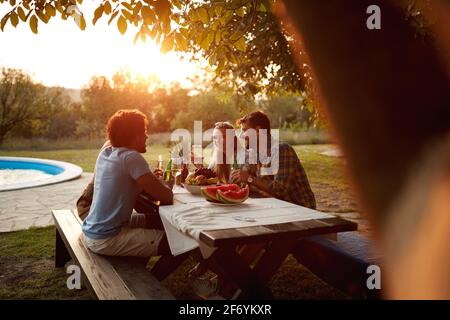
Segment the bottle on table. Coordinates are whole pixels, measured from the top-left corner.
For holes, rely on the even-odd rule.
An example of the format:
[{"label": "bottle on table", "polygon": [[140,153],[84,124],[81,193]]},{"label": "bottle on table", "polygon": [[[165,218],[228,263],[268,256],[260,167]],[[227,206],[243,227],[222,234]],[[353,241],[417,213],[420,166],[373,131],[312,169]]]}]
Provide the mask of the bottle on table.
[{"label": "bottle on table", "polygon": [[237,163],[237,158],[235,155],[232,167],[232,170],[238,170],[239,168],[238,164]]},{"label": "bottle on table", "polygon": [[181,177],[181,183],[184,183],[186,178],[187,177],[189,173],[188,167],[189,166],[185,163],[182,164]]},{"label": "bottle on table", "polygon": [[163,164],[162,155],[158,155],[158,161],[157,168],[162,171],[163,169]]},{"label": "bottle on table", "polygon": [[166,166],[166,168],[164,174],[164,180],[167,182],[169,182],[171,178],[172,172],[172,159],[171,157]]}]

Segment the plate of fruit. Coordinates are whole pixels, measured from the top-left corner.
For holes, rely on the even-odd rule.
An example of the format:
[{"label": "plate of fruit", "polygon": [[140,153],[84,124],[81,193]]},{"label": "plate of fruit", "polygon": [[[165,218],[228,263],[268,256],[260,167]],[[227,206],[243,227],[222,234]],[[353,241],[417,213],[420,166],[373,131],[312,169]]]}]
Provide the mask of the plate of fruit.
[{"label": "plate of fruit", "polygon": [[195,194],[201,194],[201,187],[215,185],[219,182],[218,181],[216,174],[213,170],[206,168],[199,168],[187,176],[183,185],[190,193]]},{"label": "plate of fruit", "polygon": [[243,203],[249,196],[249,186],[247,185],[241,188],[235,184],[224,184],[226,185],[211,186],[201,187],[201,193],[206,200],[211,203],[217,205],[237,205]]}]

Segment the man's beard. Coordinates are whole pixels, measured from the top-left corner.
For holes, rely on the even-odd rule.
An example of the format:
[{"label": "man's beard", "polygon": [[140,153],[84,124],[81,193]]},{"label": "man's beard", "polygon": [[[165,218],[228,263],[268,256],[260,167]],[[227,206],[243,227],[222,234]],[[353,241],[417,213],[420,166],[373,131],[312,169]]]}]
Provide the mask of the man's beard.
[{"label": "man's beard", "polygon": [[146,146],[145,145],[137,151],[141,152],[139,153],[146,153]]}]

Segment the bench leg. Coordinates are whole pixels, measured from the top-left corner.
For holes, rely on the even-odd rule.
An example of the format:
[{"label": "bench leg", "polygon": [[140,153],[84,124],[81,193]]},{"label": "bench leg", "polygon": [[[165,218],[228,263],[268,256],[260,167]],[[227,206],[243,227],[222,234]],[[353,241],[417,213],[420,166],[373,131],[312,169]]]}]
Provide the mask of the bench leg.
[{"label": "bench leg", "polygon": [[58,229],[56,229],[56,235],[55,240],[56,238],[55,245],[55,266],[56,268],[60,268],[64,267],[67,262],[71,259],[71,257],[65,245],[65,244],[60,235]]}]

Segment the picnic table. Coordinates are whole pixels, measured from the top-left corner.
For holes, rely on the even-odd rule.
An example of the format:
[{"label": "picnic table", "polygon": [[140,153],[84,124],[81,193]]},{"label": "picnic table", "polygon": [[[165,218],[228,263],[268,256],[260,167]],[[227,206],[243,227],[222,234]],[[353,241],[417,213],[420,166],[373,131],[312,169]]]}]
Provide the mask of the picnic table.
[{"label": "picnic table", "polygon": [[[328,214],[300,206],[274,198],[249,198],[242,204],[230,206],[225,206],[209,203],[200,195],[194,195],[187,192],[184,188],[178,186],[174,187],[174,205],[161,206],[159,211],[167,236],[170,248],[174,256],[199,248],[209,268],[220,276],[236,285],[241,290],[241,297],[256,298],[271,298],[268,282],[292,250],[296,242],[303,237],[321,235],[331,235],[341,232],[357,230],[357,224]],[[265,247],[261,256],[254,265],[250,266],[236,250],[238,246],[247,245],[256,243],[264,243]]]}]

